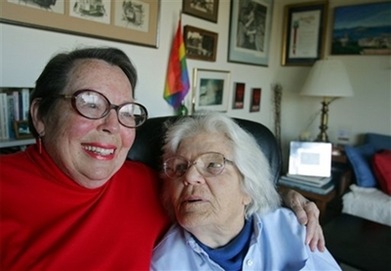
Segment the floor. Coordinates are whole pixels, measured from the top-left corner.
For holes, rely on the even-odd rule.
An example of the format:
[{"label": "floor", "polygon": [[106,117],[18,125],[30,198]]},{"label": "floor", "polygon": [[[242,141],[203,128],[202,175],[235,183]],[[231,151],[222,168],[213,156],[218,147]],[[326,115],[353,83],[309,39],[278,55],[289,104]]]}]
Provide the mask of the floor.
[{"label": "floor", "polygon": [[340,264],[341,269],[344,271],[360,271],[360,270],[344,264]]}]

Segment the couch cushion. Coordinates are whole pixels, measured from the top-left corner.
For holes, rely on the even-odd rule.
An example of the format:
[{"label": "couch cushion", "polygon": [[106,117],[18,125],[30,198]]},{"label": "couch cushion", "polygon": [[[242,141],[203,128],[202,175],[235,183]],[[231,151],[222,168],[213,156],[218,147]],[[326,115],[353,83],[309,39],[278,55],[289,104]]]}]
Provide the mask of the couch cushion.
[{"label": "couch cushion", "polygon": [[376,153],[375,149],[372,145],[368,144],[364,144],[356,147],[345,145],[345,151],[348,158],[355,174],[357,185],[363,187],[377,187],[377,182],[375,178],[374,174],[371,168],[371,162],[372,156]]},{"label": "couch cushion", "polygon": [[384,150],[379,152],[374,155],[372,159],[373,169],[375,175],[378,181],[381,190],[385,193],[391,196],[391,149],[389,150]]},{"label": "couch cushion", "polygon": [[365,144],[367,144],[372,145],[375,149],[376,152],[380,150],[387,149],[391,150],[391,137],[390,135],[386,135],[373,133],[367,133],[365,137]]}]

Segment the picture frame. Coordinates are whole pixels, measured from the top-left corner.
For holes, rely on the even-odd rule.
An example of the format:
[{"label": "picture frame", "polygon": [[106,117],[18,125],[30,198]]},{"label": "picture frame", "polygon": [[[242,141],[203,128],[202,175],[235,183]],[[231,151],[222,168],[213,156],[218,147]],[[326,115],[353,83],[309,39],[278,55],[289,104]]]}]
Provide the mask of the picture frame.
[{"label": "picture frame", "polygon": [[24,120],[20,121],[14,121],[14,130],[16,139],[20,139],[31,138],[33,137],[32,133],[30,132],[29,125],[28,121]]},{"label": "picture frame", "polygon": [[199,111],[215,111],[226,112],[228,107],[229,90],[230,80],[230,71],[216,70],[194,68],[193,71],[192,101],[192,113]]},{"label": "picture frame", "polygon": [[252,88],[251,102],[250,107],[250,112],[259,112],[261,107],[262,89],[260,88]]},{"label": "picture frame", "polygon": [[104,0],[95,2],[91,2],[79,0],[59,1],[13,0],[2,1],[2,11],[0,14],[0,21],[5,23],[77,35],[103,39],[157,48],[158,46],[158,33],[160,10],[160,0],[132,0],[114,1]]},{"label": "picture frame", "polygon": [[269,56],[269,49],[271,28],[273,4],[273,0],[240,0],[236,1],[231,1],[231,10],[229,36],[228,61],[231,62],[246,64],[261,66],[268,66]]},{"label": "picture frame", "polygon": [[216,23],[217,23],[218,17],[219,0],[211,0],[207,1],[201,0],[183,0],[182,7],[182,9],[183,13],[199,18]]},{"label": "picture frame", "polygon": [[245,83],[237,82],[235,83],[234,84],[234,93],[233,104],[232,109],[243,109],[244,107],[244,103],[245,87]]},{"label": "picture frame", "polygon": [[294,141],[290,141],[290,149],[288,170],[288,174],[295,175],[315,176],[322,177],[330,177],[331,175],[332,144],[323,142],[312,142]]},{"label": "picture frame", "polygon": [[184,39],[186,51],[186,57],[189,59],[193,59],[209,61],[214,62],[216,61],[216,56],[218,37],[217,33],[198,28],[192,26],[186,25],[184,28]]},{"label": "picture frame", "polygon": [[391,34],[391,22],[389,12],[384,12],[391,9],[391,2],[385,2],[371,3],[347,6],[335,7],[334,10],[331,46],[331,55],[391,55],[391,48],[389,44],[389,37]]},{"label": "picture frame", "polygon": [[326,1],[315,2],[287,5],[284,9],[282,53],[282,66],[311,66],[318,60],[324,58],[325,39],[327,23],[327,15],[328,5]]}]

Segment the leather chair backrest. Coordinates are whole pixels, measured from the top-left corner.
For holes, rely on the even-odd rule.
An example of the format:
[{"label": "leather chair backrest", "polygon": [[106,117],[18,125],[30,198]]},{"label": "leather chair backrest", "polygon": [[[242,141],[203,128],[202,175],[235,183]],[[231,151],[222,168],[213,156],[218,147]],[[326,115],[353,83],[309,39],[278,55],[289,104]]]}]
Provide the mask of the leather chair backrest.
[{"label": "leather chair backrest", "polygon": [[[174,116],[170,116],[166,117],[149,118],[141,127],[137,128],[135,141],[131,149],[128,154],[128,159],[142,162],[159,171],[161,167],[161,160],[163,140],[164,140],[165,128],[164,123],[168,120],[174,121],[178,118]],[[243,128],[253,135],[266,156],[270,164],[275,183],[276,183],[280,175],[282,161],[281,156],[281,152],[275,137],[269,129],[262,124],[248,120],[234,118],[235,121]]]}]

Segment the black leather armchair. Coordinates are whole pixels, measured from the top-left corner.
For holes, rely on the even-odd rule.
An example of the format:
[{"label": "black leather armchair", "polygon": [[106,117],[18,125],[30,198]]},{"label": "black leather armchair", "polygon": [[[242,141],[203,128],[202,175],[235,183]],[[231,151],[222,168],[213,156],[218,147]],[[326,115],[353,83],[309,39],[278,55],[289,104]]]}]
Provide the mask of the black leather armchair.
[{"label": "black leather armchair", "polygon": [[[131,149],[128,154],[128,159],[133,160],[140,161],[148,165],[156,170],[160,170],[162,150],[161,150],[164,138],[165,130],[164,121],[171,120],[173,121],[179,117],[169,116],[167,117],[149,118],[141,127],[137,128],[136,139]],[[281,158],[281,152],[275,137],[267,127],[259,123],[248,120],[234,118],[235,121],[243,128],[253,135],[268,159],[270,163],[273,176],[276,184],[280,174],[282,161]]]}]

